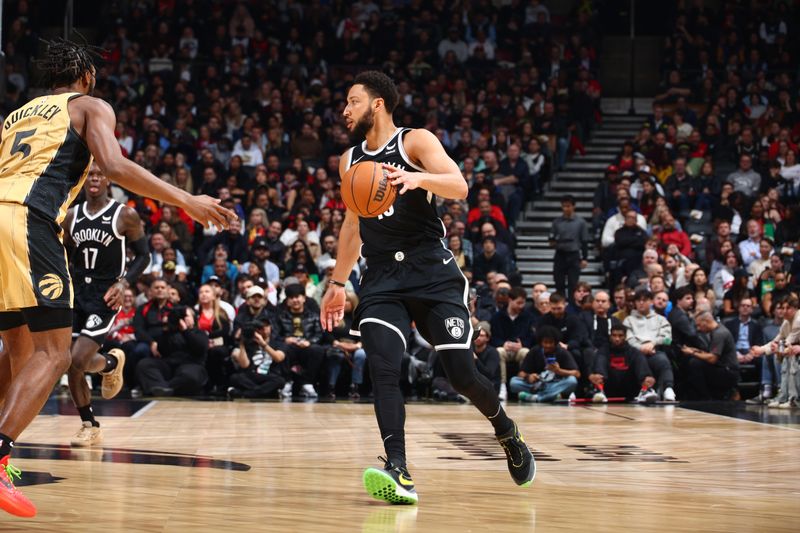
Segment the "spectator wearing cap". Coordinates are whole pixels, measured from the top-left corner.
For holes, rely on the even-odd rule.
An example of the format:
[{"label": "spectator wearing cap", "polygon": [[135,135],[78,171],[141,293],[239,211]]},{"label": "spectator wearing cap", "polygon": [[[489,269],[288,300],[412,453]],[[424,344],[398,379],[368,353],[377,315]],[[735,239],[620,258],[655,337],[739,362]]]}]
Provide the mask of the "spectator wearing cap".
[{"label": "spectator wearing cap", "polygon": [[588,247],[590,242],[588,224],[580,217],[575,215],[575,199],[570,195],[565,195],[561,200],[562,216],[557,218],[553,221],[549,238],[550,246],[556,249],[553,262],[553,272],[556,290],[563,294],[572,294],[576,288],[580,275],[580,270],[587,267]]},{"label": "spectator wearing cap", "polygon": [[309,272],[305,264],[301,263],[298,263],[292,268],[291,275],[296,278],[299,285],[303,287],[306,298],[315,299],[317,288],[314,280],[310,277]]},{"label": "spectator wearing cap", "polygon": [[534,317],[530,312],[525,310],[526,292],[522,287],[513,287],[508,294],[508,302],[505,308],[499,310],[492,316],[490,324],[492,333],[490,343],[497,348],[500,359],[501,387],[500,391],[501,399],[506,396],[507,370],[507,363],[512,362],[518,364],[522,361],[535,341]]},{"label": "spectator wearing cap", "polygon": [[636,181],[633,182],[629,190],[630,195],[637,203],[641,200],[645,190],[644,182],[651,182],[655,188],[658,195],[663,196],[665,195],[664,190],[659,182],[654,177],[651,172],[651,168],[647,165],[641,165],[636,173]]},{"label": "spectator wearing cap", "polygon": [[269,247],[265,238],[259,237],[252,244],[250,255],[250,261],[244,263],[239,267],[241,272],[248,272],[250,263],[254,262],[260,265],[265,278],[271,285],[276,286],[280,283],[280,268],[271,260]]},{"label": "spectator wearing cap", "polygon": [[223,298],[225,294],[225,289],[222,284],[220,279],[217,275],[213,275],[205,282],[212,287],[217,298],[219,304],[228,317],[230,322],[233,322],[237,312],[235,307]]},{"label": "spectator wearing cap", "polygon": [[631,314],[623,320],[623,324],[627,329],[627,342],[646,356],[651,371],[656,378],[659,391],[665,401],[675,401],[673,369],[671,363],[665,352],[666,348],[672,341],[672,332],[670,324],[666,318],[652,310],[653,294],[648,289],[639,289],[634,295],[634,308]]},{"label": "spectator wearing cap", "polygon": [[348,395],[349,399],[356,400],[360,398],[364,369],[366,362],[366,353],[361,342],[350,333],[353,319],[353,312],[358,304],[358,297],[354,292],[346,290],[344,314],[342,320],[329,334],[331,345],[326,354],[326,368],[328,391],[328,399],[336,401],[336,387],[343,364],[346,362],[351,369],[351,380]]},{"label": "spectator wearing cap", "polygon": [[233,336],[237,341],[241,339],[241,330],[243,325],[256,319],[272,321],[276,313],[276,309],[270,305],[265,296],[265,292],[263,288],[257,285],[253,285],[247,290],[245,303],[241,305],[237,311],[233,326]]},{"label": "spectator wearing cap", "polygon": [[292,371],[292,376],[302,387],[302,394],[309,398],[316,398],[318,394],[314,386],[320,378],[320,371],[323,364],[327,346],[324,345],[324,332],[321,327],[319,312],[310,308],[307,304],[305,289],[298,282],[285,287],[285,301],[279,307],[274,320],[274,333],[277,339],[286,346],[283,349],[287,357],[289,367]]}]

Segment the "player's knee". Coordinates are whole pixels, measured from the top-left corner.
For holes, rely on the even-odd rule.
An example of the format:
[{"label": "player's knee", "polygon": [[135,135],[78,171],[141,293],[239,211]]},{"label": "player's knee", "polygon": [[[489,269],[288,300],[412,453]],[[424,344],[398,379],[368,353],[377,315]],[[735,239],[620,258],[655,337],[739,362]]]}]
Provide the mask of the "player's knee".
[{"label": "player's knee", "polygon": [[477,377],[475,372],[456,372],[448,376],[451,384],[458,393],[469,397],[469,395],[472,391],[477,389],[478,385]]},{"label": "player's knee", "polygon": [[66,373],[70,368],[72,364],[72,356],[69,351],[59,350],[55,350],[48,352],[46,352],[49,364],[59,375]]}]

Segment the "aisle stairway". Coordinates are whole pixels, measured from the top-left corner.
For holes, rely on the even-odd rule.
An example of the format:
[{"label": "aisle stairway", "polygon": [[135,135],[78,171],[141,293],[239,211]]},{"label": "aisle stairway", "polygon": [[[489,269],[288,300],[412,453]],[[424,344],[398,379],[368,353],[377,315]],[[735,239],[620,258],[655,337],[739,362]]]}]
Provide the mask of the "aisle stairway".
[{"label": "aisle stairway", "polygon": [[[586,155],[571,158],[564,169],[553,177],[542,197],[529,204],[517,226],[517,262],[525,287],[529,287],[535,282],[544,282],[552,289],[554,285],[552,270],[554,250],[548,246],[547,239],[553,219],[560,215],[560,198],[569,192],[576,200],[576,213],[591,223],[593,193],[598,182],[604,178],[605,169],[616,158],[625,140],[633,138],[646,117],[639,115],[605,115],[603,124],[593,134],[586,146]],[[594,287],[599,287],[604,283],[600,265],[595,248],[590,247],[588,268],[582,270],[581,279],[587,281]]]}]

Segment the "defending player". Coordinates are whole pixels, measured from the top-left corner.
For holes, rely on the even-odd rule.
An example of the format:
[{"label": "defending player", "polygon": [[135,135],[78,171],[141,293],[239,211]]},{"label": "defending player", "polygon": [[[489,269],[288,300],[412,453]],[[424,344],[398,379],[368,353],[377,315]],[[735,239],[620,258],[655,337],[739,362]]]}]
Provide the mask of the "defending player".
[{"label": "defending player", "polygon": [[81,189],[94,155],[104,175],[130,191],[182,207],[191,217],[205,225],[225,226],[235,215],[208,196],[193,196],[159,179],[123,156],[114,134],[116,118],[111,105],[90,95],[95,85],[95,69],[90,51],[85,47],[63,40],[47,42],[46,58],[38,63],[39,70],[47,76],[51,92],[30,101],[7,116],[0,132],[0,329],[5,348],[0,355],[0,403],[4,403],[0,416],[0,508],[17,516],[30,517],[36,514],[35,506],[14,487],[13,480],[20,472],[8,463],[14,442],[40,411],[58,378],[69,369],[72,325],[73,290],[60,226],[70,205]]},{"label": "defending player", "polygon": [[391,171],[390,178],[400,193],[389,210],[375,218],[360,218],[349,209],[340,235],[337,262],[321,308],[322,325],[329,331],[342,319],[345,300],[344,285],[360,252],[366,259],[368,268],[362,280],[353,328],[359,331],[368,356],[375,397],[375,412],[387,456],[383,469],[369,468],[364,473],[365,488],[373,497],[393,503],[417,503],[418,497],[406,466],[404,430],[405,414],[403,398],[399,386],[401,363],[412,319],[420,332],[436,349],[451,383],[458,392],[468,397],[494,427],[496,436],[506,453],[509,471],[517,485],[529,486],[535,475],[535,462],[516,425],[506,414],[492,386],[475,368],[471,346],[472,330],[467,303],[468,283],[453,260],[454,256],[443,246],[444,228],[436,213],[434,195],[461,200],[467,196],[467,185],[454,161],[448,157],[436,137],[427,130],[399,128],[393,124],[392,113],[399,99],[393,81],[381,72],[369,71],[357,76],[348,94],[344,116],[348,128],[356,137],[367,139],[344,153],[339,167],[342,176],[353,163],[372,160],[382,163]]},{"label": "defending player", "polygon": [[[136,211],[109,198],[109,183],[97,164],[93,162],[87,175],[85,187],[86,201],[70,209],[63,223],[67,246],[73,248],[71,276],[76,280],[73,326],[72,364],[68,372],[71,395],[82,420],[82,426],[70,442],[74,446],[90,446],[102,443],[103,438],[99,423],[95,419],[91,405],[91,391],[84,377],[85,373],[100,373],[102,377],[102,397],[109,399],[117,395],[122,387],[125,352],[120,349],[112,349],[106,354],[99,352],[120,308],[125,289],[133,285],[150,263],[150,255],[140,218]],[[135,255],[126,268],[126,252],[129,245]]]}]

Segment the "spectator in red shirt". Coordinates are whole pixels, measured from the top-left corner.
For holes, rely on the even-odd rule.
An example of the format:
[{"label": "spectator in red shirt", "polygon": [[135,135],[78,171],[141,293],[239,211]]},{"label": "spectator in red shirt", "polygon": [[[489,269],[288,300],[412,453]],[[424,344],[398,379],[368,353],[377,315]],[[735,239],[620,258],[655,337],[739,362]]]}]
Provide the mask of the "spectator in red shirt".
[{"label": "spectator in red shirt", "polygon": [[668,248],[670,244],[675,244],[682,255],[691,258],[693,254],[691,243],[687,234],[683,231],[676,228],[675,223],[675,217],[668,211],[662,215],[662,228],[658,238],[661,243],[664,250]]},{"label": "spectator in red shirt", "polygon": [[468,212],[467,221],[468,226],[481,219],[487,217],[497,220],[504,228],[508,227],[503,211],[498,206],[491,204],[489,191],[486,189],[481,189],[478,194],[478,199],[477,206],[473,208]]}]

